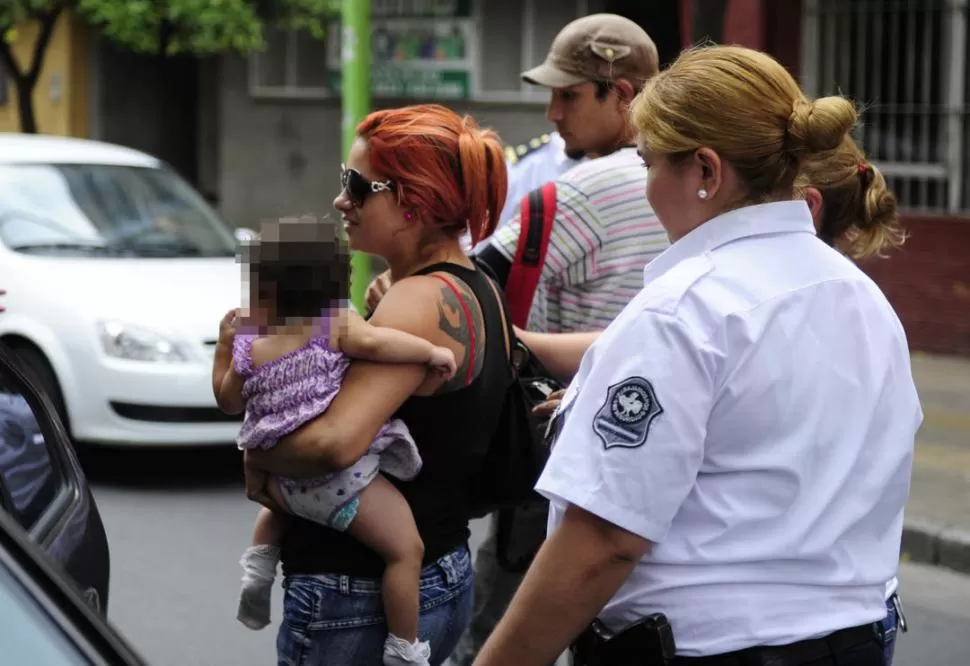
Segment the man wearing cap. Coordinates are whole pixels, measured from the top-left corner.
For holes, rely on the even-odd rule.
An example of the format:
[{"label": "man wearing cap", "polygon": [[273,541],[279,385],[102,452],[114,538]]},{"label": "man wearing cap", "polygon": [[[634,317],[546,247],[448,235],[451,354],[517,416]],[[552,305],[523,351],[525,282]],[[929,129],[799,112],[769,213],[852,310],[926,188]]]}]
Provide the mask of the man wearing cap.
[{"label": "man wearing cap", "polygon": [[[528,330],[556,332],[602,331],[643,286],[642,268],[670,244],[645,196],[646,170],[634,147],[634,133],[628,119],[628,106],[645,81],[658,72],[658,53],[652,40],[638,24],[614,14],[594,14],[569,23],[555,38],[544,63],[522,74],[523,81],[550,89],[551,96],[546,117],[556,125],[567,150],[597,157],[582,163],[556,179],[556,209],[547,254],[529,317]],[[494,519],[491,533],[479,550],[476,562],[476,600],[472,621],[453,657],[458,666],[469,666],[507,607],[524,574],[503,570],[497,563]],[[476,253],[504,280],[515,253],[521,226],[517,206],[510,221],[476,248]]]},{"label": "man wearing cap", "polygon": [[[657,48],[644,30],[634,22],[614,14],[595,14],[572,21],[555,37],[545,62],[521,75],[525,82],[551,89],[546,118],[555,124],[567,151],[599,156],[570,169],[556,180],[556,213],[541,279],[534,298],[528,326],[529,330],[556,332],[602,330],[642,287],[643,265],[666,248],[668,239],[645,198],[646,172],[635,149],[632,130],[627,115],[628,106],[645,81],[659,71]],[[511,219],[475,250],[502,277],[513,260],[521,227],[516,202]]]}]

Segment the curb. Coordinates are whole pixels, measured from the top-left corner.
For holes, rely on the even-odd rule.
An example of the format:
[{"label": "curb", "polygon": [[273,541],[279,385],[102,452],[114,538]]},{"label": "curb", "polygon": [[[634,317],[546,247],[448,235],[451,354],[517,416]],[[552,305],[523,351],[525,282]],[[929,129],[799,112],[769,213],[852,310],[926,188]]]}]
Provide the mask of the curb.
[{"label": "curb", "polygon": [[957,528],[921,519],[905,519],[902,538],[901,560],[942,566],[964,574],[970,574],[970,532]]}]

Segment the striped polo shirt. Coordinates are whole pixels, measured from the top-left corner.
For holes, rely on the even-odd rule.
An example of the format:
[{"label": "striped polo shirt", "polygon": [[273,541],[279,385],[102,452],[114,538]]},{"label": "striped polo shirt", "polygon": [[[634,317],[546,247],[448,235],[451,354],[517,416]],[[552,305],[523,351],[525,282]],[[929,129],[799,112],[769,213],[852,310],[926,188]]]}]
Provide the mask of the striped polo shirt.
[{"label": "striped polo shirt", "polygon": [[[533,331],[568,332],[599,330],[607,326],[643,287],[643,266],[670,246],[668,237],[646,198],[646,169],[634,148],[624,148],[609,155],[582,163],[556,179],[556,214],[541,278],[529,316],[528,328]],[[511,262],[514,257],[521,225],[518,213],[488,241]]]}]

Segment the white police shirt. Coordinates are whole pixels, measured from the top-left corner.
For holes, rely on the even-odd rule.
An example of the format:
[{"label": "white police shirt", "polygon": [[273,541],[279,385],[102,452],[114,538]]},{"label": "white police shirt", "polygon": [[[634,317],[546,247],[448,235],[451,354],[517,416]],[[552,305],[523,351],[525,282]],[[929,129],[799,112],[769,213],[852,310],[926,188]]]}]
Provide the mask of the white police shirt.
[{"label": "white police shirt", "polygon": [[[496,228],[503,226],[513,218],[520,210],[521,200],[531,192],[548,182],[553,181],[573,167],[583,162],[586,158],[572,159],[567,156],[565,150],[565,142],[556,131],[535,138],[514,148],[510,147],[506,148],[508,176],[508,185],[507,198]],[[471,240],[469,235],[465,234],[462,241],[466,250],[471,250]]]},{"label": "white police shirt", "polygon": [[670,620],[680,656],[707,656],[759,645],[786,644],[884,618],[886,584],[896,573],[916,433],[922,418],[903,327],[879,288],[849,260],[817,239],[807,204],[797,201],[746,207],[715,218],[685,236],[645,267],[643,289],[589,350],[563,400],[561,430],[537,489],[551,500],[549,532],[560,523],[567,504],[574,504],[653,543],[599,618],[615,631],[653,612],[663,612]]},{"label": "white police shirt", "polygon": [[583,162],[585,158],[571,159],[566,154],[565,142],[557,132],[553,132],[530,141],[528,150],[524,151],[526,144],[521,145],[516,150],[517,155],[515,160],[509,160],[508,175],[509,184],[506,204],[501,214],[498,226],[502,226],[519,212],[521,200],[531,192],[548,182],[553,181],[573,167]]}]

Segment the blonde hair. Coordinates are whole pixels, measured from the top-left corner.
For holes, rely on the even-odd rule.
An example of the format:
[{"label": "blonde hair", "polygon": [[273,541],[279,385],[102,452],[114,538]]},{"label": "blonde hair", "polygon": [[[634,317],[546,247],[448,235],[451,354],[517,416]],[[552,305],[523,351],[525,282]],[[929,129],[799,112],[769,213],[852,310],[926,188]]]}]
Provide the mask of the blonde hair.
[{"label": "blonde hair", "polygon": [[853,259],[862,259],[874,256],[884,257],[886,250],[900,247],[908,236],[900,224],[896,199],[888,189],[884,177],[876,167],[869,163],[861,149],[851,137],[845,137],[837,148],[813,155],[804,162],[795,183],[795,194],[799,197],[804,196],[805,189],[811,187],[819,190],[822,200],[822,216],[818,236],[837,246]]},{"label": "blonde hair", "polygon": [[803,159],[814,153],[835,148],[852,129],[858,119],[854,104],[841,97],[827,97],[809,101],[784,67],[768,55],[748,48],[733,46],[701,46],[684,51],[669,68],[648,81],[631,106],[632,121],[645,148],[678,162],[703,146],[710,148],[732,165],[747,189],[746,203],[792,199],[794,182]]}]

